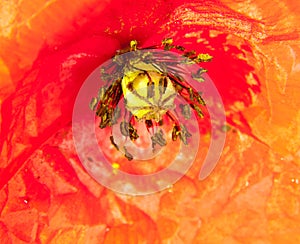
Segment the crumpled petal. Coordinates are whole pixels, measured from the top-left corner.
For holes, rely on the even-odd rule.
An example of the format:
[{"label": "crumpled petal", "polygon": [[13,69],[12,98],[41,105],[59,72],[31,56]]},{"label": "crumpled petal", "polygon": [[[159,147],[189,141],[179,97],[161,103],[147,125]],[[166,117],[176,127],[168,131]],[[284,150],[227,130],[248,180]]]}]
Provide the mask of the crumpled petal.
[{"label": "crumpled petal", "polygon": [[[1,3],[1,11],[6,14],[5,22],[1,20],[0,57],[1,96],[0,177],[0,239],[4,242],[20,242],[65,243],[77,241],[84,243],[146,242],[151,243],[171,242],[180,243],[222,243],[257,242],[284,243],[299,242],[299,148],[299,70],[299,4],[286,1],[277,3],[254,0],[245,3],[228,0],[199,2],[195,1],[183,2],[179,1],[133,2],[115,0],[111,2],[90,1],[65,3],[60,1],[10,2]],[[205,181],[199,182],[197,176],[207,148],[200,148],[196,162],[186,176],[168,190],[144,197],[133,197],[116,194],[96,183],[82,168],[72,141],[71,116],[75,97],[82,83],[91,71],[134,37],[144,45],[158,43],[165,37],[173,37],[175,41],[189,48],[209,52],[215,57],[213,62],[206,64],[210,75],[221,93],[232,129],[227,134],[227,141],[220,161],[214,172]],[[209,142],[204,135],[204,144]]]}]

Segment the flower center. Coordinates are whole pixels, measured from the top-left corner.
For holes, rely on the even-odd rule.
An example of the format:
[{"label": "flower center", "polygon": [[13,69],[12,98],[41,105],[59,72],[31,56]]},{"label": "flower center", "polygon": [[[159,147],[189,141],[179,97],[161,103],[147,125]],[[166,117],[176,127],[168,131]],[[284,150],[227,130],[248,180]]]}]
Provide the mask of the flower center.
[{"label": "flower center", "polygon": [[149,120],[153,119],[158,122],[162,120],[162,116],[169,110],[174,109],[174,99],[177,94],[175,89],[172,83],[168,77],[156,71],[136,71],[132,72],[127,72],[124,76],[122,80],[122,88],[124,96],[126,103],[126,107],[137,119],[142,120],[142,119]]}]

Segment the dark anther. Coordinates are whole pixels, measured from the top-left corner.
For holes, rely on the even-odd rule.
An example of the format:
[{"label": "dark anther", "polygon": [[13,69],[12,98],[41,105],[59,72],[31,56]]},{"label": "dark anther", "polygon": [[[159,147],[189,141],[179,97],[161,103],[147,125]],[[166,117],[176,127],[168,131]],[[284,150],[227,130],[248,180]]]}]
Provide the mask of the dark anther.
[{"label": "dark anther", "polygon": [[186,105],[180,104],[179,106],[181,110],[181,112],[185,119],[190,119],[191,115],[190,107],[187,103]]},{"label": "dark anther", "polygon": [[192,136],[188,131],[184,125],[181,125],[181,131],[179,135],[180,138],[182,142],[186,145],[188,144],[187,139],[187,138]]},{"label": "dark anther", "polygon": [[120,125],[120,130],[123,136],[129,136],[129,124],[127,122],[123,121],[122,121]]},{"label": "dark anther", "polygon": [[152,120],[145,120],[145,125],[146,123],[147,128],[149,128],[153,127],[153,123]]},{"label": "dark anther", "polygon": [[133,160],[133,156],[129,153],[125,147],[124,146],[125,156],[129,161]]},{"label": "dark anther", "polygon": [[167,142],[166,141],[164,137],[163,138],[163,133],[161,129],[160,131],[154,134],[155,135],[151,137],[152,143],[152,145],[153,149],[156,144],[157,144],[161,146],[165,146]]},{"label": "dark anther", "polygon": [[172,132],[172,140],[175,141],[176,141],[178,136],[180,133],[180,127],[178,125],[174,125]]},{"label": "dark anther", "polygon": [[113,136],[110,136],[110,140],[112,145],[118,150],[119,150],[119,148],[115,142],[114,143],[114,139]]},{"label": "dark anther", "polygon": [[137,133],[137,130],[133,127],[131,123],[130,122],[128,127],[129,131],[129,135],[131,140],[135,140],[139,137]]}]

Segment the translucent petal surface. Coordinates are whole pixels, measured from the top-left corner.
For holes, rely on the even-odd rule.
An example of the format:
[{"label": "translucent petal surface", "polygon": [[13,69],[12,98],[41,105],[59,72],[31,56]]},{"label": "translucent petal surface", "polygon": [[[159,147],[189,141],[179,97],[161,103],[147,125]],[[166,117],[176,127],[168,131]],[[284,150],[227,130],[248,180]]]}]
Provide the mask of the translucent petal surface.
[{"label": "translucent petal surface", "polygon": [[[300,243],[300,194],[300,127],[299,99],[300,55],[299,20],[300,6],[297,1],[268,1],[260,0],[238,1],[225,0],[215,1],[130,1],[126,0],[102,1],[0,1],[0,79],[1,125],[0,148],[0,240],[4,243],[126,243]],[[196,161],[187,175],[167,190],[149,196],[139,197],[119,195],[106,189],[94,181],[81,166],[74,147],[71,127],[72,111],[76,95],[83,81],[95,68],[113,55],[117,49],[126,45],[133,37],[145,46],[159,43],[165,37],[173,37],[176,43],[200,52],[208,52],[214,56],[214,61],[205,65],[222,96],[231,129],[227,133],[226,145],[218,165],[210,176],[203,181],[198,181],[198,175],[209,144],[209,135],[202,136],[203,144],[199,149]],[[131,172],[146,172],[155,166],[130,167]]]}]

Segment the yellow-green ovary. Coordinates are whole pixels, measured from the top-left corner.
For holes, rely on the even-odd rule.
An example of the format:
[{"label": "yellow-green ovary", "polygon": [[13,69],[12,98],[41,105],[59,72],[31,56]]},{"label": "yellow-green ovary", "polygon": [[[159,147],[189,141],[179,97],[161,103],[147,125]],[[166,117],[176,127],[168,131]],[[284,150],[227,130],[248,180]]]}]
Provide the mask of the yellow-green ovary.
[{"label": "yellow-green ovary", "polygon": [[154,95],[151,97],[148,96],[148,89],[147,85],[150,81],[150,80],[146,73],[141,71],[128,71],[124,76],[122,82],[122,87],[127,109],[135,116],[139,119],[153,119],[157,121],[161,120],[163,115],[171,108],[174,106],[174,100],[176,93],[175,89],[171,81],[167,77],[167,86],[165,87],[159,84],[161,79],[164,78],[162,74],[156,71],[146,71],[151,78],[151,80],[154,84]]}]

